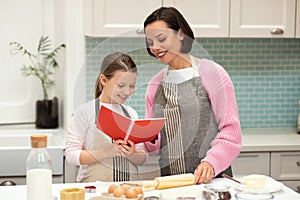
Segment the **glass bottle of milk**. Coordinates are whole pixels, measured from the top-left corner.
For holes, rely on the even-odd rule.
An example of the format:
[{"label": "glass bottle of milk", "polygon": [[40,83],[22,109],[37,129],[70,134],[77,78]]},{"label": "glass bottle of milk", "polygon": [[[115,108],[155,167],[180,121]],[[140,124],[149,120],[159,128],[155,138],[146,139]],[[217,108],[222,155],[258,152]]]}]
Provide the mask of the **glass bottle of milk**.
[{"label": "glass bottle of milk", "polygon": [[27,195],[27,200],[51,200],[52,196],[52,162],[49,154],[47,151],[47,135],[31,135],[31,150],[26,162],[26,173]]}]

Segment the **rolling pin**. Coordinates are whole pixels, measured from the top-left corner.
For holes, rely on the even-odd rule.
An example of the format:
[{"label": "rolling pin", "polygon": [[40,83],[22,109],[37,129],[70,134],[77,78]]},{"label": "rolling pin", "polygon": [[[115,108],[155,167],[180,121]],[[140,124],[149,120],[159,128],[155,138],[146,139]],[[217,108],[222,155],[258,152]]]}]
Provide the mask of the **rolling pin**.
[{"label": "rolling pin", "polygon": [[174,175],[159,177],[157,177],[153,180],[155,180],[155,189],[159,190],[160,189],[165,189],[169,188],[185,186],[192,185],[194,184],[195,177],[194,176],[192,173],[188,173],[186,174]]}]

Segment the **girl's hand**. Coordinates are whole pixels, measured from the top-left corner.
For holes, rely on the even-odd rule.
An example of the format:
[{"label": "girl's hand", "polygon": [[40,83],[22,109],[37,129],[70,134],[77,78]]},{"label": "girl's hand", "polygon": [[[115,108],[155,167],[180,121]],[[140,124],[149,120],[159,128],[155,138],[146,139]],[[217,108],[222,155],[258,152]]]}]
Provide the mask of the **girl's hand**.
[{"label": "girl's hand", "polygon": [[200,163],[194,172],[195,178],[195,184],[207,183],[209,181],[214,177],[214,170],[213,168],[209,163],[204,161]]},{"label": "girl's hand", "polygon": [[135,148],[135,144],[130,140],[129,139],[126,143],[123,139],[121,143],[120,142],[120,146],[121,154],[122,156],[127,158],[128,157],[133,153]]}]

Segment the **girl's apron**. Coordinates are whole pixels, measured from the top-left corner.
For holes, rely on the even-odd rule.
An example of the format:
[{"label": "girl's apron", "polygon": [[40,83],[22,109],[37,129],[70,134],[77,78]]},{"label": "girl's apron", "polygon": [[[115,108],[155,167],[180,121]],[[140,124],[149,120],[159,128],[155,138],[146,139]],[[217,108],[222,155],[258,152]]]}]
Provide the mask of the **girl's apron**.
[{"label": "girl's apron", "polygon": [[[125,158],[120,156],[115,157],[106,159],[90,164],[89,165],[86,172],[82,182],[86,182],[103,181],[109,182],[116,181],[114,182],[123,181],[137,180],[137,171],[136,167]],[[96,128],[99,132],[95,131],[94,135],[93,146],[93,150],[97,150],[103,147],[103,143],[106,143],[106,145],[110,145],[113,141],[110,137]],[[98,115],[99,109],[99,100],[98,97],[95,101],[95,125],[97,122]],[[130,117],[130,116],[126,109],[121,105],[122,110],[126,117]],[[103,136],[107,139],[104,141]]]},{"label": "girl's apron", "polygon": [[[168,68],[166,68],[162,82],[159,85],[155,95],[154,116],[157,117],[166,117],[166,122],[164,128],[160,131],[161,137],[160,157],[159,162],[162,176],[187,173],[193,173],[211,147],[210,145],[219,131],[207,93],[202,83],[198,72],[198,68],[195,62],[194,57],[190,56],[191,61],[194,72],[194,77],[191,79],[177,84],[173,83],[165,82],[166,77],[168,74]],[[225,170],[228,175],[232,175],[231,168],[230,166],[229,168]]]}]

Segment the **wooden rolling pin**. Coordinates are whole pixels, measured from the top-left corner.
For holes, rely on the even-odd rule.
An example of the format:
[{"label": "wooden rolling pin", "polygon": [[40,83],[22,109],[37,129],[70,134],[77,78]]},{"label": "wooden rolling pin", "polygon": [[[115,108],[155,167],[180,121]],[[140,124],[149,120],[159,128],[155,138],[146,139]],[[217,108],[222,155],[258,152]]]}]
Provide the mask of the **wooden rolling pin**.
[{"label": "wooden rolling pin", "polygon": [[192,173],[188,173],[186,174],[175,175],[160,177],[156,177],[154,180],[156,181],[155,185],[155,189],[163,189],[176,187],[192,185],[194,184],[195,177],[194,176]]}]

